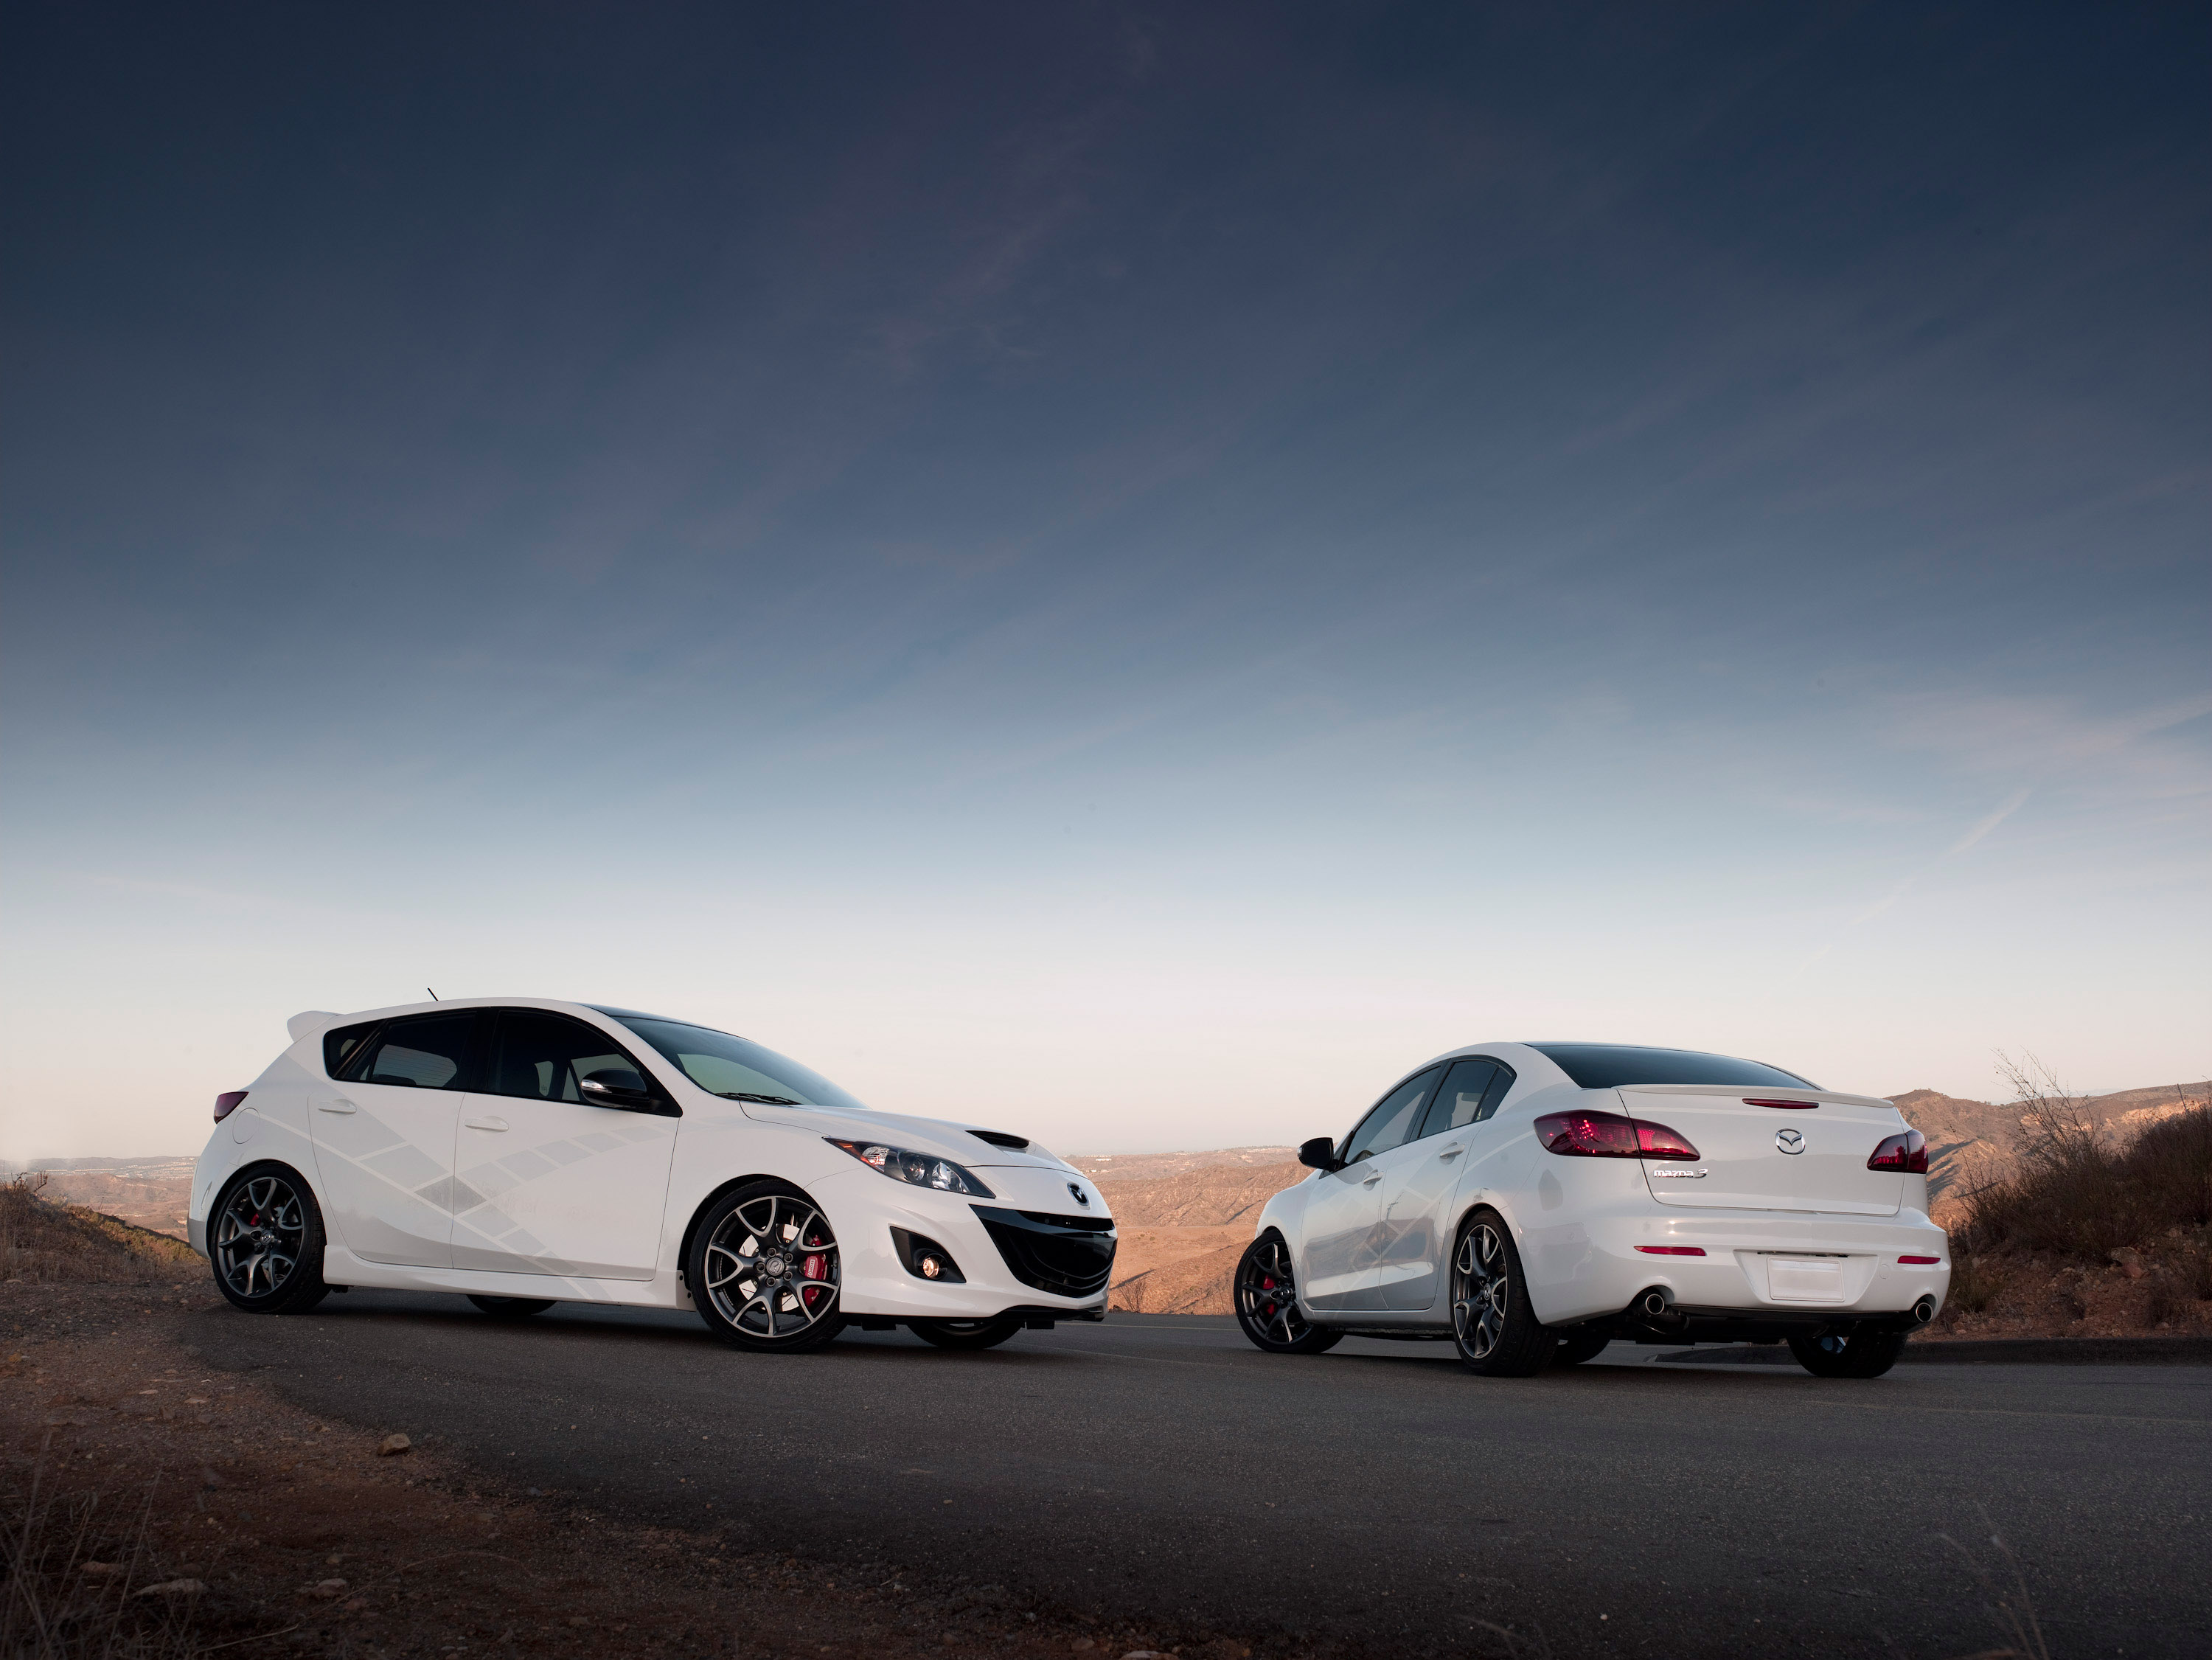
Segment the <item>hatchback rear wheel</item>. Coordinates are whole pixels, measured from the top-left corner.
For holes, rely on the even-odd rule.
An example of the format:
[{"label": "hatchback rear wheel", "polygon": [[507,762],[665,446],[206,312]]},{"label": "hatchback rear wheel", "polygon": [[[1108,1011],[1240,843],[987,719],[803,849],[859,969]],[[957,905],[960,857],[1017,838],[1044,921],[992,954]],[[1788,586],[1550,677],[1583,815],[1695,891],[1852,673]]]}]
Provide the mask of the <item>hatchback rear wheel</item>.
[{"label": "hatchback rear wheel", "polygon": [[554,1300],[506,1296],[470,1295],[467,1299],[482,1312],[497,1318],[517,1319],[540,1314],[554,1306]]},{"label": "hatchback rear wheel", "polygon": [[319,1209],[307,1183],[289,1166],[261,1163],[239,1171],[221,1191],[210,1214],[208,1233],[209,1253],[219,1289],[233,1305],[248,1312],[279,1314],[302,1312],[320,1302],[330,1291],[320,1273],[326,1238]]}]

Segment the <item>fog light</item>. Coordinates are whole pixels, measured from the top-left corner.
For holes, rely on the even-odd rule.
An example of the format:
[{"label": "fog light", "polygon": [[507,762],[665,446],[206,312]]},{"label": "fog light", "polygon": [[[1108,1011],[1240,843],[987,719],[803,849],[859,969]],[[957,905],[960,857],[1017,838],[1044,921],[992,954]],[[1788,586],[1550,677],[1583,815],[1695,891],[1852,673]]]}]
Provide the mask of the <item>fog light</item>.
[{"label": "fog light", "polygon": [[943,1264],[940,1259],[933,1255],[927,1255],[921,1257],[919,1264],[922,1276],[931,1280],[939,1279],[943,1273]]}]

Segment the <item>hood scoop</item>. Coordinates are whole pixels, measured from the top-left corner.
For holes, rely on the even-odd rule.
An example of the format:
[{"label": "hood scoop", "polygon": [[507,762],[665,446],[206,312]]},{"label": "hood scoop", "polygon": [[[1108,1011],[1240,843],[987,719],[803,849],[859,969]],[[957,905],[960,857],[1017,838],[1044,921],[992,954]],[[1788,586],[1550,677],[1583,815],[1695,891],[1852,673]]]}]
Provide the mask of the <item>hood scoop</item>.
[{"label": "hood scoop", "polygon": [[967,1132],[977,1139],[993,1146],[1013,1151],[1025,1150],[1031,1145],[1026,1138],[1001,1132],[975,1129]]}]

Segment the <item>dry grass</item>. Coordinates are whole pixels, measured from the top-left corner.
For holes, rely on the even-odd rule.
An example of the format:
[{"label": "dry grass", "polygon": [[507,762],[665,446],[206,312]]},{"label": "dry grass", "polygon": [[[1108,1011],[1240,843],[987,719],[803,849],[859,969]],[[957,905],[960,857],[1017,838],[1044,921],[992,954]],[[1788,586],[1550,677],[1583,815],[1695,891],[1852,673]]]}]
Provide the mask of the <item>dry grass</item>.
[{"label": "dry grass", "polygon": [[85,1207],[49,1201],[41,1195],[48,1180],[44,1172],[32,1172],[0,1183],[0,1280],[52,1284],[136,1284],[174,1281],[181,1270],[198,1268],[202,1260],[184,1243]]},{"label": "dry grass", "polygon": [[60,1489],[53,1480],[52,1459],[42,1453],[17,1491],[14,1468],[0,1507],[5,1523],[0,1554],[6,1577],[4,1612],[0,1612],[0,1653],[17,1660],[180,1660],[198,1651],[191,1633],[198,1584],[157,1578],[147,1539],[155,1496],[152,1487],[136,1499]]},{"label": "dry grass", "polygon": [[2114,1252],[2178,1231],[2196,1231],[2212,1223],[2212,1109],[2200,1105],[2155,1122],[2124,1144],[2100,1127],[2087,1112],[2085,1099],[2063,1089],[2033,1059],[2008,1067],[2027,1128],[2014,1175],[1966,1195],[1966,1221],[1958,1243],[1962,1252],[2028,1251],[2082,1262],[2103,1262]]}]

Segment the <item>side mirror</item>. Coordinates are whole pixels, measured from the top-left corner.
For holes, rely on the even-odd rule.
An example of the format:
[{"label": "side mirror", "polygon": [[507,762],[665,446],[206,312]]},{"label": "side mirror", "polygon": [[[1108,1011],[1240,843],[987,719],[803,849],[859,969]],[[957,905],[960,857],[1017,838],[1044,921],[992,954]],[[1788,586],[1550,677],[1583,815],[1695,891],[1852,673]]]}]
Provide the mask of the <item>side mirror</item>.
[{"label": "side mirror", "polygon": [[579,1088],[583,1100],[589,1104],[629,1110],[648,1108],[653,1104],[654,1098],[638,1073],[626,1069],[608,1068],[595,1072],[580,1080]]},{"label": "side mirror", "polygon": [[1298,1150],[1297,1158],[1300,1164],[1327,1172],[1343,1168],[1343,1164],[1335,1156],[1334,1139],[1324,1136],[1311,1139],[1302,1144]]}]

